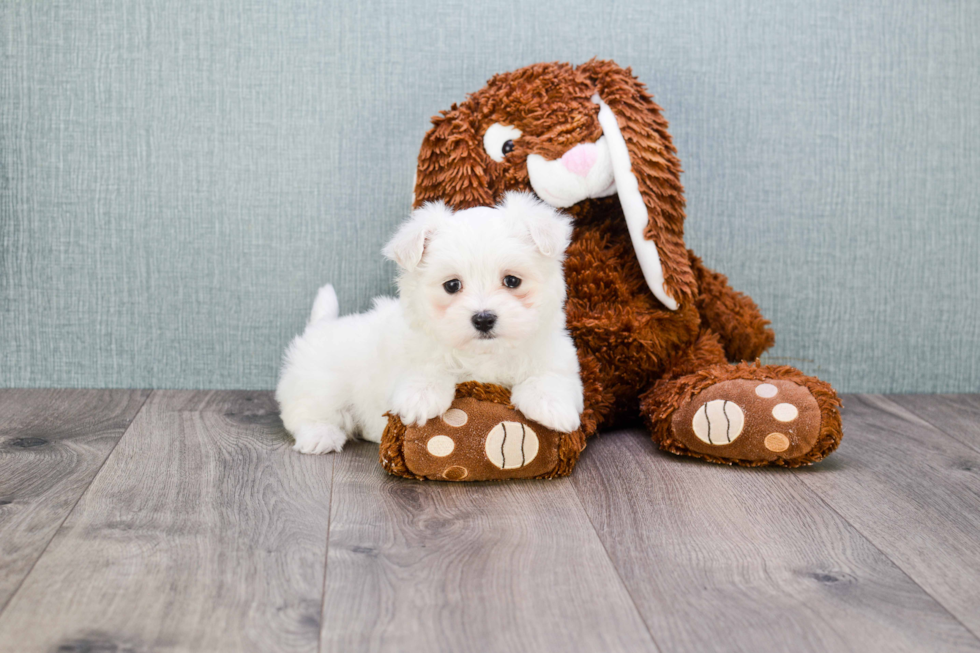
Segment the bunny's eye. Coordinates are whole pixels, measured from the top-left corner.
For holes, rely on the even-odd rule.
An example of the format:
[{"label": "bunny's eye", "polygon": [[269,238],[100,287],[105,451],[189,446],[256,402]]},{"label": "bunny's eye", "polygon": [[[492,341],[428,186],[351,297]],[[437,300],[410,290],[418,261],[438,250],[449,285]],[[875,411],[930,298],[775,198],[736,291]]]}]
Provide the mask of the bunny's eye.
[{"label": "bunny's eye", "polygon": [[503,161],[505,156],[514,150],[515,146],[514,141],[520,137],[522,133],[519,129],[498,123],[494,123],[486,131],[483,138],[485,151],[490,158],[499,163]]}]

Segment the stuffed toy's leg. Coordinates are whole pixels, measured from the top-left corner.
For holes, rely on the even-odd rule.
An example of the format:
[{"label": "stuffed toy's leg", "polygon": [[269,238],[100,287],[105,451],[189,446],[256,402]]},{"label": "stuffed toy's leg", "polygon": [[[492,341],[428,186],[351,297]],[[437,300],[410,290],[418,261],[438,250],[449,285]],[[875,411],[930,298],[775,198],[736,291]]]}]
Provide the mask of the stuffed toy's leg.
[{"label": "stuffed toy's leg", "polygon": [[702,325],[718,336],[726,359],[731,362],[754,361],[775,342],[775,334],[751,297],[735,290],[728,283],[727,277],[704,266],[701,260],[694,253],[689,251],[690,264],[700,291],[696,301]]},{"label": "stuffed toy's leg", "polygon": [[[817,462],[836,449],[842,436],[838,397],[830,385],[791,367],[744,363],[728,364],[718,337],[711,332],[702,334],[693,348],[677,359],[667,375],[641,396],[641,412],[654,440],[663,449],[676,454],[698,457],[712,462],[750,466],[769,465],[796,467]],[[704,365],[714,357],[715,364]]]}]

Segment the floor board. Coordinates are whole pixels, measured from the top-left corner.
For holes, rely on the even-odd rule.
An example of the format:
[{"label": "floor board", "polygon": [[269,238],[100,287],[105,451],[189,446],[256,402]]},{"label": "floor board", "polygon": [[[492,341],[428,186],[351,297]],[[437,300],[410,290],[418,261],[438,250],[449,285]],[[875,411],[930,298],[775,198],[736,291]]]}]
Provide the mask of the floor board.
[{"label": "floor board", "polygon": [[798,470],[732,468],[661,454],[642,431],[605,434],[591,441],[571,479],[475,484],[417,482],[387,476],[379,467],[376,444],[352,443],[339,455],[303,456],[292,452],[269,392],[125,391],[2,390],[0,394],[0,606],[0,652],[289,651],[683,651],[980,651],[980,396],[846,397],[842,448],[822,464]]},{"label": "floor board", "polygon": [[845,437],[839,450],[823,464],[800,474],[801,479],[976,635],[980,636],[980,453],[923,421],[901,406],[878,395],[849,396],[845,403]]},{"label": "floor board", "polygon": [[940,605],[803,484],[792,470],[750,469],[712,465],[657,452],[646,433],[636,431],[603,435],[590,443],[572,478],[599,534],[662,651],[885,651],[980,650],[980,642]]},{"label": "floor board", "polygon": [[265,393],[154,392],[0,618],[0,642],[17,642],[17,651],[317,651],[333,458],[301,456],[291,452],[270,396]]},{"label": "floor board", "polygon": [[654,644],[577,499],[570,480],[459,484],[411,481],[387,476],[378,465],[376,444],[349,445],[337,460],[333,492],[333,511],[323,625],[323,651],[561,651],[654,651]]},{"label": "floor board", "polygon": [[885,397],[891,402],[902,406],[915,415],[963,444],[980,452],[980,395],[957,394],[953,395],[893,395]]},{"label": "floor board", "polygon": [[150,392],[135,390],[6,390],[0,390],[0,535],[0,613],[39,557],[133,419]]}]

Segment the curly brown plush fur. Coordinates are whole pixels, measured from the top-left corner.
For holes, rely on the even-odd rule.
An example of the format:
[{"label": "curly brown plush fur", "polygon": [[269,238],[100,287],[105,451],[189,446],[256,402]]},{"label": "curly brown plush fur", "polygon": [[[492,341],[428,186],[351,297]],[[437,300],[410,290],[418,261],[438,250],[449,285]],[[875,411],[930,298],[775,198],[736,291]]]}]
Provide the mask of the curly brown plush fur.
[{"label": "curly brown plush fur", "polygon": [[[593,96],[598,94],[616,116],[647,213],[644,237],[656,244],[663,273],[663,291],[679,305],[672,311],[653,295],[637,258],[618,196],[584,200],[564,210],[574,218],[575,227],[565,266],[568,289],[567,324],[579,350],[586,400],[582,431],[589,436],[601,427],[636,422],[641,416],[660,446],[675,453],[693,455],[715,462],[755,465],[768,461],[735,459],[692,452],[671,431],[671,415],[708,386],[730,379],[788,379],[808,389],[819,403],[822,434],[812,450],[794,458],[767,462],[787,466],[816,462],[832,451],[840,440],[839,402],[830,386],[789,367],[729,365],[730,361],[754,360],[774,342],[774,334],[750,297],[732,289],[724,276],[708,269],[683,243],[685,204],[680,162],[660,108],[631,72],[610,61],[593,60],[577,67],[562,63],[538,64],[493,77],[484,88],[435,118],[420,150],[414,205],[441,199],[455,209],[494,204],[509,190],[532,191],[526,160],[533,153],[554,161],[577,144],[596,142],[603,134]],[[482,138],[489,125],[502,122],[523,132],[502,162],[495,161],[484,151]],[[397,451],[381,454],[397,459]]]}]

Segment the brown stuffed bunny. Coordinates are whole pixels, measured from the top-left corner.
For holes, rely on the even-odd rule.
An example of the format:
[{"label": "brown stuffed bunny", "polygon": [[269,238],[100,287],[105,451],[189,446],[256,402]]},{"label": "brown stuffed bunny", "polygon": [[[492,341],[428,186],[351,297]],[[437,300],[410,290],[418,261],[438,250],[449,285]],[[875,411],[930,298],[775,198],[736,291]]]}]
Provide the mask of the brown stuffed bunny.
[{"label": "brown stuffed bunny", "polygon": [[[842,436],[838,397],[828,384],[788,366],[749,364],[774,343],[774,335],[751,298],[730,288],[725,277],[706,268],[683,242],[685,203],[678,158],[661,111],[631,72],[610,61],[594,60],[576,67],[559,63],[538,64],[491,78],[487,86],[435,118],[420,150],[414,205],[441,199],[456,210],[497,203],[506,190],[528,190],[574,217],[575,228],[565,265],[568,290],[567,323],[580,355],[586,407],[580,432],[559,435],[525,419],[510,406],[506,389],[474,383],[460,385],[451,419],[431,420],[422,427],[406,427],[391,415],[381,448],[381,462],[390,473],[417,478],[471,480],[556,476],[570,473],[587,438],[601,428],[625,425],[642,418],[661,449],[725,464],[801,466],[819,461],[836,448]],[[456,445],[450,457],[425,446],[435,434],[450,436]]]}]

